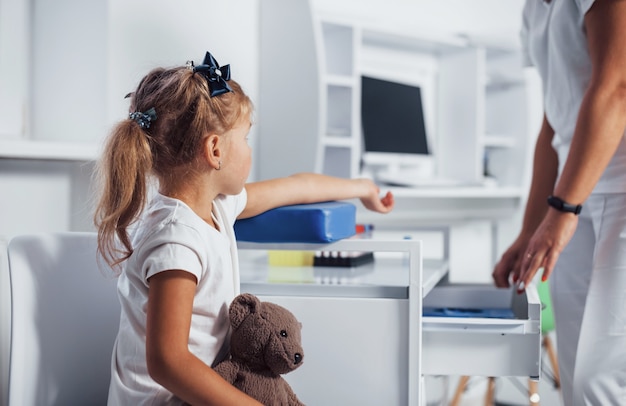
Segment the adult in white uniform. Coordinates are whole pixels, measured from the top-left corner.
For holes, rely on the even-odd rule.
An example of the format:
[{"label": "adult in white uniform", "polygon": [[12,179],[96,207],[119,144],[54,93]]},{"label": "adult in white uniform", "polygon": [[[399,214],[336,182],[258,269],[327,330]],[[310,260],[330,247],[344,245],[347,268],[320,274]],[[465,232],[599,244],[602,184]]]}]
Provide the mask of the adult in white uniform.
[{"label": "adult in white uniform", "polygon": [[521,231],[494,269],[493,275],[496,285],[506,287],[513,281],[520,290],[531,283],[536,273],[543,268],[542,279],[550,281],[556,324],[557,345],[564,405],[626,405],[626,145],[624,134],[626,126],[626,0],[527,0],[523,13],[522,41],[529,64],[537,67],[543,83],[544,118],[535,149],[532,182]]}]

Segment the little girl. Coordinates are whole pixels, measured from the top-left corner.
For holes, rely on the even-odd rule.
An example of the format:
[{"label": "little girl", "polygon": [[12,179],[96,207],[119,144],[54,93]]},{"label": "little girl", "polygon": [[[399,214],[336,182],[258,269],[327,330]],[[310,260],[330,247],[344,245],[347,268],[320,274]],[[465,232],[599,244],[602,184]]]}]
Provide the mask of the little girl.
[{"label": "little girl", "polygon": [[[165,69],[157,68],[144,77],[131,97],[130,117],[120,122],[110,134],[98,168],[103,190],[95,213],[100,253],[109,265],[119,272],[118,291],[122,307],[120,326],[112,357],[112,374],[109,396],[109,405],[179,405],[186,402],[195,405],[256,405],[260,404],[223,380],[211,367],[223,359],[228,351],[228,306],[239,291],[239,271],[233,226],[236,219],[251,217],[278,206],[355,198],[359,198],[366,208],[381,213],[389,212],[395,203],[390,192],[380,199],[378,186],[366,179],[342,179],[314,174],[299,174],[284,178],[246,184],[251,165],[251,151],[246,140],[251,124],[252,103],[237,83],[230,79],[229,65],[221,67],[208,52],[202,64]],[[150,175],[154,175],[159,192],[149,199]]]}]

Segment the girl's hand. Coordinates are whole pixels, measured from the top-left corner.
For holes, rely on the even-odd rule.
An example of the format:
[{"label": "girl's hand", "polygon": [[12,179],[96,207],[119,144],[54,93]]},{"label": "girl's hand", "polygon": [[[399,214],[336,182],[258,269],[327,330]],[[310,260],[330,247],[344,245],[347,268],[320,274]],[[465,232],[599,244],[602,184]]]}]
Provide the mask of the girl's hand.
[{"label": "girl's hand", "polygon": [[556,263],[561,252],[571,239],[576,229],[579,217],[571,213],[565,213],[550,209],[540,225],[530,240],[521,260],[523,261],[518,275],[513,277],[518,281],[518,292],[523,291],[532,281],[539,268],[543,268],[542,281],[546,281],[549,277]]},{"label": "girl's hand", "polygon": [[389,190],[381,199],[380,194],[380,189],[375,183],[368,179],[362,179],[358,181],[367,182],[368,192],[365,196],[360,198],[360,200],[365,208],[369,209],[369,210],[381,213],[386,213],[390,212],[395,204],[393,195]]}]

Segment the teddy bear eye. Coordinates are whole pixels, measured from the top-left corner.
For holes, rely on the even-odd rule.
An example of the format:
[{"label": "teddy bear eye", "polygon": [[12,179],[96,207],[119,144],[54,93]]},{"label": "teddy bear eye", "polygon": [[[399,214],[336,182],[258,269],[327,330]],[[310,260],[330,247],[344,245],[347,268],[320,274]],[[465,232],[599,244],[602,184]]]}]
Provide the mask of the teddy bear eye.
[{"label": "teddy bear eye", "polygon": [[282,330],[281,329],[280,334],[283,337],[287,337],[288,335],[286,331],[287,330]]}]

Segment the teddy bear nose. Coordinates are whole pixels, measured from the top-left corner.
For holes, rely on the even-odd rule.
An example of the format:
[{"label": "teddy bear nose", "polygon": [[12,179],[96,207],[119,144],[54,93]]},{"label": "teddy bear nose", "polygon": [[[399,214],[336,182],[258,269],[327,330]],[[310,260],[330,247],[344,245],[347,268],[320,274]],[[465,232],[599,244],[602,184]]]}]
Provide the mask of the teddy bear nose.
[{"label": "teddy bear nose", "polygon": [[302,360],[302,355],[300,353],[296,353],[294,356],[295,364],[299,364]]}]

